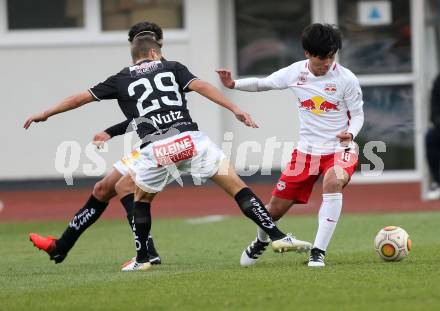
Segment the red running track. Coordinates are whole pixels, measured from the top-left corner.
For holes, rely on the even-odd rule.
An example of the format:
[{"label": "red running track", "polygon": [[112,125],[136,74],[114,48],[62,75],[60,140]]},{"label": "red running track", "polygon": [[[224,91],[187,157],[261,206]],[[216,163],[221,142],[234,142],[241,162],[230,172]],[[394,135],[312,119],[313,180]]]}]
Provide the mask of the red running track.
[{"label": "red running track", "polygon": [[[3,207],[0,212],[0,222],[23,221],[62,220],[69,220],[74,214],[82,206],[89,196],[91,189],[73,190],[23,191],[0,192],[0,197]],[[440,211],[440,201],[434,201],[424,202],[420,200],[420,185],[416,183],[349,185],[344,191],[344,213],[372,213],[395,212],[433,211]],[[172,186],[157,196],[152,209],[153,217],[166,218],[197,217],[211,215],[240,215],[241,213],[234,201],[218,188],[214,186],[180,188],[179,186]],[[321,201],[321,185],[317,184],[308,204],[295,206],[290,210],[289,214],[317,214]],[[109,219],[125,218],[125,212],[118,200],[114,198],[102,217]],[[273,184],[252,184],[251,187],[258,196],[266,203],[270,197]]]}]

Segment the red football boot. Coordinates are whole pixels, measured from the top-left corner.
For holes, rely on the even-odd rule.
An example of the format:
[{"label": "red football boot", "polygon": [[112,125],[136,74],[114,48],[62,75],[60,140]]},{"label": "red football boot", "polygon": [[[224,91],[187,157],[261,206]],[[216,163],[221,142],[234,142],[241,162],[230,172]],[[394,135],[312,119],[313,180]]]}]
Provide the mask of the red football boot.
[{"label": "red football boot", "polygon": [[35,233],[30,233],[29,236],[30,241],[32,242],[35,247],[46,252],[50,257],[50,260],[54,260],[56,264],[57,263],[61,263],[67,255],[63,253],[59,253],[56,248],[56,243],[57,239],[56,238],[52,236],[44,237],[39,235]]}]

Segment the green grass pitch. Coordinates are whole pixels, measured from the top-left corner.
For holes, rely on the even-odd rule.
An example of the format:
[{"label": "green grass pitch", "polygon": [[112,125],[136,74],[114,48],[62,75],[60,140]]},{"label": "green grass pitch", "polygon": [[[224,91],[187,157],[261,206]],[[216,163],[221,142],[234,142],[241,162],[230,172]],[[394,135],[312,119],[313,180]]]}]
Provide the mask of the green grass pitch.
[{"label": "green grass pitch", "polygon": [[[266,252],[257,265],[250,268],[239,267],[239,258],[243,249],[254,236],[255,230],[251,222],[243,217],[231,218],[218,222],[202,224],[190,224],[184,219],[158,220],[153,223],[153,233],[164,264],[146,272],[124,273],[119,271],[121,264],[134,255],[133,240],[127,224],[122,221],[100,221],[81,238],[64,263],[55,266],[44,252],[38,252],[27,239],[27,233],[33,231],[43,234],[60,234],[66,224],[61,222],[0,224],[0,311],[25,310],[260,310],[412,310],[440,310],[440,244],[439,233],[440,213],[414,213],[410,214],[358,215],[343,215],[331,244],[324,269],[312,270],[304,266],[305,254],[288,253],[283,255]],[[373,239],[378,230],[387,225],[397,225],[406,229],[413,240],[413,251],[404,261],[397,263],[384,263],[374,254]],[[293,231],[301,239],[313,240],[317,224],[315,216],[285,217],[280,225],[285,232]]]}]

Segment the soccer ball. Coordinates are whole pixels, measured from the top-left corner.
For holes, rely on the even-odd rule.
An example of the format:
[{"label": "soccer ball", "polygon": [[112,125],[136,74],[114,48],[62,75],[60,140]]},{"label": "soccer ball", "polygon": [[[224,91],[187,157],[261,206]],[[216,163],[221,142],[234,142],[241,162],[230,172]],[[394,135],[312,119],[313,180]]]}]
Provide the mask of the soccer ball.
[{"label": "soccer ball", "polygon": [[406,257],[411,249],[412,246],[412,242],[407,232],[403,229],[399,227],[395,226],[387,226],[379,231],[375,238],[374,243],[376,252],[383,260],[388,261],[400,261]]}]

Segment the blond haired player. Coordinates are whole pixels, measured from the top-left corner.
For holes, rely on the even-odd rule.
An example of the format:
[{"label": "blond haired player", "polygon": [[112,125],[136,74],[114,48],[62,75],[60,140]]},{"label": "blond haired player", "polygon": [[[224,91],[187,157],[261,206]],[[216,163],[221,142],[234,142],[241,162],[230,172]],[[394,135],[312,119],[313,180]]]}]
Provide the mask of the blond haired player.
[{"label": "blond haired player", "polygon": [[[52,236],[45,237],[35,233],[30,233],[29,237],[35,247],[46,252],[53,261],[57,264],[63,262],[72,248],[83,233],[98,220],[106,209],[110,200],[112,200],[117,195],[127,214],[127,219],[131,228],[133,215],[134,183],[128,174],[128,168],[122,160],[115,163],[113,169],[103,178],[96,183],[90,196],[83,206],[75,214],[64,231],[58,239]],[[158,44],[162,45],[163,39],[163,32],[160,26],[152,22],[144,21],[136,24],[132,26],[128,33],[128,40],[131,44],[136,36],[143,33],[147,33],[154,37]],[[93,143],[99,147],[104,142],[115,136],[125,134],[129,127],[131,120],[127,120],[110,127],[94,136]],[[156,250],[152,237],[150,236],[148,242],[148,256],[151,264],[160,264],[161,260]],[[73,97],[68,104],[72,106],[76,105],[77,98]],[[125,158],[130,159],[130,154]]]}]

